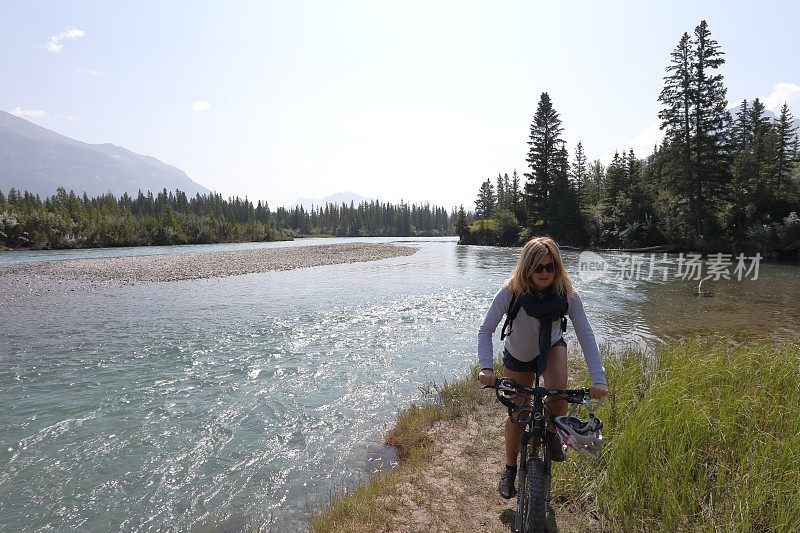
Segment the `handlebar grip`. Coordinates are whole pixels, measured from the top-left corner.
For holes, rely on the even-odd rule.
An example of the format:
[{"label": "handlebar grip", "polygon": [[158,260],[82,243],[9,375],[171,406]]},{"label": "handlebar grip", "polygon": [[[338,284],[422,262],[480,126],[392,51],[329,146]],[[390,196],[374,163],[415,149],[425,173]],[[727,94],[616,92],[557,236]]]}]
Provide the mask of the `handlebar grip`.
[{"label": "handlebar grip", "polygon": [[570,394],[565,398],[568,403],[573,403],[578,404],[582,403],[587,399],[589,395],[588,391]]}]

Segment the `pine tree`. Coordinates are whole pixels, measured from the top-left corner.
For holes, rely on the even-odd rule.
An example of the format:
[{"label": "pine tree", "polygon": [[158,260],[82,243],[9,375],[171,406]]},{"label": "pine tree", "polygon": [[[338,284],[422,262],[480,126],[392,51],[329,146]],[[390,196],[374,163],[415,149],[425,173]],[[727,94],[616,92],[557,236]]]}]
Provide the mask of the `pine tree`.
[{"label": "pine tree", "polygon": [[665,144],[668,148],[674,163],[671,167],[675,170],[666,176],[671,187],[681,202],[687,202],[689,214],[695,213],[695,199],[692,187],[693,176],[691,150],[692,70],[692,44],[688,33],[684,33],[672,53],[670,65],[666,68],[667,74],[664,78],[665,84],[658,99],[664,106],[658,115],[661,120],[660,128],[665,131]]},{"label": "pine tree", "polygon": [[522,202],[522,192],[520,186],[520,180],[516,168],[512,174],[511,180],[512,202],[512,210],[520,221],[521,222],[525,222],[525,211]]},{"label": "pine tree", "polygon": [[490,218],[494,211],[496,204],[496,198],[493,186],[490,179],[488,179],[482,183],[475,201],[476,211],[476,215],[480,218]]},{"label": "pine tree", "polygon": [[466,213],[462,203],[459,208],[457,215],[455,226],[455,230],[456,234],[460,237],[464,237],[468,232],[468,225]]},{"label": "pine tree", "polygon": [[549,202],[551,198],[551,191],[558,169],[560,155],[564,142],[561,138],[562,129],[562,122],[553,106],[549,96],[546,92],[541,95],[533,121],[530,127],[529,150],[526,160],[531,172],[526,173],[525,196],[529,225],[533,226],[540,222],[546,232],[552,215],[549,207]]},{"label": "pine tree", "polygon": [[622,156],[616,151],[605,173],[604,181],[602,189],[603,200],[608,205],[612,205],[616,203],[617,197],[625,188],[625,156],[624,151]]},{"label": "pine tree", "polygon": [[587,205],[594,205],[600,202],[606,174],[606,168],[598,158],[589,166],[587,180],[584,190],[584,194]]},{"label": "pine tree", "polygon": [[505,189],[502,175],[498,174],[496,181],[496,209],[505,208],[506,198],[506,193]]},{"label": "pine tree", "polygon": [[571,172],[573,180],[579,203],[582,207],[586,204],[585,195],[585,191],[587,176],[587,158],[583,149],[582,143],[580,140],[576,147],[575,154],[575,158],[572,165]]},{"label": "pine tree", "polygon": [[728,172],[730,161],[726,139],[730,125],[730,115],[726,109],[728,104],[722,74],[715,72],[725,63],[724,54],[716,41],[711,38],[707,23],[704,19],[695,29],[694,72],[693,80],[694,120],[693,151],[695,170],[695,189],[697,229],[698,233],[708,236],[711,214],[724,195],[724,186],[728,179]]},{"label": "pine tree", "polygon": [[745,149],[752,141],[752,136],[753,128],[751,124],[750,110],[748,105],[748,101],[745,98],[740,105],[738,113],[734,121],[732,129],[732,143],[737,151]]},{"label": "pine tree", "polygon": [[549,232],[556,240],[572,245],[583,245],[585,241],[583,218],[579,206],[577,194],[570,179],[570,169],[568,153],[562,142],[561,146],[555,153],[553,178],[549,197],[548,208],[550,215]]},{"label": "pine tree", "polygon": [[776,172],[777,186],[779,192],[788,188],[790,183],[790,178],[796,156],[795,140],[797,127],[793,125],[794,118],[789,110],[788,105],[784,102],[779,116],[775,124],[775,129],[777,136]]},{"label": "pine tree", "polygon": [[749,123],[751,127],[751,148],[753,161],[749,168],[755,171],[755,175],[751,177],[752,193],[758,203],[769,202],[769,198],[775,195],[773,183],[774,182],[775,162],[777,151],[774,146],[776,138],[772,122],[766,114],[765,104],[757,97],[753,102],[749,112]]},{"label": "pine tree", "polygon": [[661,128],[666,130],[665,143],[669,148],[669,156],[672,160],[667,177],[674,194],[686,205],[694,236],[712,238],[712,225],[715,208],[725,195],[725,185],[728,181],[731,156],[729,140],[731,115],[726,111],[727,101],[723,78],[717,71],[725,61],[718,43],[712,39],[706,21],[702,21],[694,30],[694,40],[685,32],[672,54],[665,85],[658,99],[664,106],[658,116],[662,121]]}]

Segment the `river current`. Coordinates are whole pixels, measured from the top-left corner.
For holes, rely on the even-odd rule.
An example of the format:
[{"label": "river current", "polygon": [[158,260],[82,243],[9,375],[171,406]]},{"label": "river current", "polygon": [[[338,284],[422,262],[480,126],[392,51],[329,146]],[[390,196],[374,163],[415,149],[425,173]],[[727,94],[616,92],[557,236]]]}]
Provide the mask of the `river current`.
[{"label": "river current", "polygon": [[[452,239],[358,239],[370,242],[402,243],[420,248],[414,255],[366,263],[347,264],[201,280],[130,285],[64,293],[13,303],[3,311],[0,326],[0,531],[152,531],[168,529],[212,532],[254,530],[263,525],[278,531],[304,529],[309,511],[326,502],[330,494],[366,477],[386,454],[379,443],[398,410],[421,397],[424,384],[462,378],[476,358],[476,330],[498,287],[512,268],[520,249],[457,246]],[[683,310],[695,304],[676,284],[605,278],[588,281],[578,276],[578,252],[564,251],[565,259],[600,343],[657,343],[656,333],[645,318],[665,310],[652,302],[655,294]],[[193,251],[197,247],[0,253],[0,265],[26,261]],[[352,239],[327,239],[277,243],[213,246],[202,250],[329,244]],[[799,289],[794,268],[785,275],[790,290]],[[575,334],[570,326],[566,338],[576,348]]]}]

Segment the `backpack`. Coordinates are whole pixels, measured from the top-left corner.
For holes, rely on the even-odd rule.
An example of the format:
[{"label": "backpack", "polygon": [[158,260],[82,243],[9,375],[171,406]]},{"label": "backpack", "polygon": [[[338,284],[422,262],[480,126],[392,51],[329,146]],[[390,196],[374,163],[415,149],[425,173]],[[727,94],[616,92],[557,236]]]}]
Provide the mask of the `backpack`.
[{"label": "backpack", "polygon": [[[512,331],[511,326],[513,321],[516,317],[521,307],[521,304],[516,294],[517,293],[512,293],[512,298],[509,305],[501,332],[501,341],[505,339]],[[562,334],[567,331],[567,321],[566,314],[561,314],[561,328]],[[509,329],[508,333],[505,332],[508,327]]]}]

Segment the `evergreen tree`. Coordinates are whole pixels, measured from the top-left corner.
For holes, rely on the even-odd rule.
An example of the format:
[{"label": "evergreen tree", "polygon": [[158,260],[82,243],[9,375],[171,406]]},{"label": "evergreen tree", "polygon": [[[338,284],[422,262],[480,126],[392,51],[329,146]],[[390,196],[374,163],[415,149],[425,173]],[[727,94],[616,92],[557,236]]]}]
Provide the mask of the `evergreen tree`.
[{"label": "evergreen tree", "polygon": [[588,178],[584,188],[584,194],[586,205],[592,205],[597,204],[601,199],[601,193],[603,189],[606,174],[606,170],[601,161],[597,159],[589,166],[588,173]]},{"label": "evergreen tree", "polygon": [[571,172],[573,181],[579,202],[582,207],[585,203],[585,190],[588,171],[587,166],[587,158],[583,149],[582,143],[580,140],[576,147],[574,160],[572,164]]},{"label": "evergreen tree", "polygon": [[506,199],[506,192],[502,175],[498,174],[496,181],[496,208],[501,208],[505,207]]},{"label": "evergreen tree", "polygon": [[606,171],[605,177],[602,190],[604,202],[608,205],[612,205],[616,203],[618,195],[625,189],[626,157],[624,151],[622,156],[616,151]]},{"label": "evergreen tree", "polygon": [[455,228],[456,236],[463,237],[468,234],[468,227],[467,216],[462,203],[459,207],[456,220]]},{"label": "evergreen tree", "polygon": [[730,125],[730,116],[726,109],[728,104],[722,75],[716,71],[725,63],[721,49],[717,42],[711,38],[707,23],[704,19],[695,29],[694,34],[695,39],[693,88],[694,128],[693,143],[694,169],[697,233],[709,237],[712,214],[724,195],[724,185],[728,180],[728,171],[730,160],[726,139]]},{"label": "evergreen tree", "polygon": [[752,141],[753,128],[751,124],[750,110],[748,105],[748,101],[745,98],[740,105],[738,113],[734,121],[732,129],[732,143],[737,151],[745,149]]},{"label": "evergreen tree", "polygon": [[511,191],[512,196],[511,209],[519,221],[523,223],[526,221],[526,212],[524,208],[525,207],[522,201],[522,192],[520,186],[520,180],[516,169],[512,172],[511,183]]},{"label": "evergreen tree", "polygon": [[667,178],[678,197],[685,202],[694,235],[712,238],[713,214],[725,192],[724,186],[729,177],[730,147],[727,141],[730,134],[730,114],[726,111],[727,101],[723,78],[717,71],[725,61],[718,43],[711,38],[707,23],[703,20],[694,30],[694,40],[685,32],[672,53],[665,84],[659,98],[664,107],[659,114],[662,129],[666,130],[665,141],[672,164],[667,167]]},{"label": "evergreen tree", "polygon": [[775,124],[775,130],[777,135],[776,174],[778,191],[786,190],[789,186],[791,173],[793,169],[796,156],[796,151],[795,144],[797,127],[793,125],[794,118],[789,110],[788,105],[784,102],[779,116]]},{"label": "evergreen tree", "polygon": [[664,86],[659,96],[659,100],[663,106],[659,114],[661,121],[660,128],[665,131],[665,144],[670,163],[665,169],[665,180],[675,196],[674,209],[678,218],[682,215],[693,216],[696,210],[693,189],[693,175],[691,151],[692,63],[691,41],[688,33],[684,33],[675,48],[671,53],[671,60],[664,78]]},{"label": "evergreen tree", "polygon": [[482,183],[475,201],[476,211],[476,215],[480,218],[490,218],[494,211],[496,204],[496,198],[493,186],[490,179],[488,179]]},{"label": "evergreen tree", "polygon": [[556,152],[554,162],[554,171],[548,205],[550,216],[549,233],[559,241],[571,245],[579,246],[585,244],[585,229],[576,191],[570,179],[570,170],[568,153],[563,144]]},{"label": "evergreen tree", "polygon": [[525,188],[525,198],[528,215],[528,224],[532,227],[541,223],[544,231],[549,231],[549,224],[552,215],[549,206],[553,184],[559,169],[561,153],[564,142],[561,138],[562,129],[562,121],[553,106],[549,96],[546,92],[541,95],[533,121],[530,127],[529,149],[526,161],[531,171],[525,174],[526,179]]},{"label": "evergreen tree", "polygon": [[750,117],[749,122],[752,129],[750,136],[752,140],[751,147],[753,159],[753,169],[756,173],[752,177],[753,195],[756,202],[761,204],[769,203],[774,196],[773,181],[775,156],[777,152],[774,148],[775,136],[772,123],[766,112],[765,104],[757,97],[750,108]]}]

